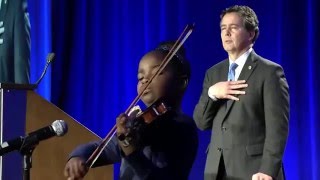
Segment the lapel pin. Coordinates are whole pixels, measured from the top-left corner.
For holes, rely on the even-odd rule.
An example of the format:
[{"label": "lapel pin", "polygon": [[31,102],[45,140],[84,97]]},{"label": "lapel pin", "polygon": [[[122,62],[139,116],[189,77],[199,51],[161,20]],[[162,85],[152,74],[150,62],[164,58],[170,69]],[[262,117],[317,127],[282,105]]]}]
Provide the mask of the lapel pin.
[{"label": "lapel pin", "polygon": [[252,67],[250,66],[248,66],[248,68],[250,71]]}]

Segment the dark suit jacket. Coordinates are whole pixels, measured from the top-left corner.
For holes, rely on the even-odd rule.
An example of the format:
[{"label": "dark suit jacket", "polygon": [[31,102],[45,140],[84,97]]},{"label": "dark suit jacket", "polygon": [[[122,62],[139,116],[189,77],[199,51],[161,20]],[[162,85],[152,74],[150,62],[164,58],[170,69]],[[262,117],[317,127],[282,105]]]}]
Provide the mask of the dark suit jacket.
[{"label": "dark suit jacket", "polygon": [[277,179],[283,179],[282,164],[282,160],[288,134],[289,104],[289,98],[288,85],[282,67],[275,63],[258,56],[253,50],[247,60],[239,76],[239,80],[247,80],[248,86],[245,90],[246,94],[239,96],[240,101],[232,101],[230,106],[226,108],[226,100],[213,101],[208,96],[208,88],[218,82],[223,81],[227,81],[229,62],[227,59],[210,68],[206,73],[203,86],[203,91],[199,101],[194,110],[194,118],[198,127],[203,130],[212,129],[211,142],[209,146],[205,171],[205,179],[209,180],[216,179],[220,158],[223,153],[224,161],[228,179],[237,180],[247,180],[251,179],[253,174],[260,172],[270,175]]},{"label": "dark suit jacket", "polygon": [[25,0],[6,0],[2,0],[2,3],[0,13],[0,21],[3,21],[4,27],[5,28],[4,33],[0,34],[0,36],[3,40],[3,44],[0,44],[0,82],[8,82],[21,84],[25,84],[29,83],[30,67],[30,26],[29,19],[27,11],[27,4]]}]

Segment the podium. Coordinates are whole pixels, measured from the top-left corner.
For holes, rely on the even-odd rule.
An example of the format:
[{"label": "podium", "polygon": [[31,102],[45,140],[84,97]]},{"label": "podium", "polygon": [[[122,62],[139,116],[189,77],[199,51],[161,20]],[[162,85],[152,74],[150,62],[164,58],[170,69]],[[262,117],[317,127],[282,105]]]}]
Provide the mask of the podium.
[{"label": "podium", "polygon": [[[61,180],[66,179],[63,174],[64,167],[72,150],[79,145],[92,141],[99,140],[100,138],[88,129],[57,107],[43,98],[33,91],[35,85],[29,85],[7,84],[0,83],[0,143],[16,138],[20,136],[24,136],[28,133],[39,129],[43,127],[51,125],[54,120],[64,120],[68,125],[68,133],[61,137],[54,137],[40,142],[32,153],[32,167],[30,170],[30,180]],[[23,156],[17,151],[13,151],[0,157],[0,180],[23,180]],[[113,180],[113,167],[111,164],[110,166],[106,166],[90,169],[84,180]]]}]

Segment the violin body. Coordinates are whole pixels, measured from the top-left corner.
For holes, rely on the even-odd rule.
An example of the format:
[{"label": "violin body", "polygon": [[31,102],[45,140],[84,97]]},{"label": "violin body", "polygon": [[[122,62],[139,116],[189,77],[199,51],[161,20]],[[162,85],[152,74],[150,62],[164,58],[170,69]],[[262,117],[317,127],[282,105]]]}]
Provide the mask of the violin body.
[{"label": "violin body", "polygon": [[[171,110],[171,107],[165,102],[161,99],[159,100],[158,100],[150,106],[144,111],[142,113],[140,109],[135,108],[133,111],[130,111],[129,116],[132,117],[131,114],[136,114],[136,116],[132,118],[129,118],[128,122],[127,122],[126,126],[129,130],[130,131],[126,134],[122,134],[118,136],[118,140],[122,141],[129,137],[132,137],[134,133],[138,131],[142,128],[151,123],[158,118],[165,114]],[[139,111],[140,111],[140,112],[136,112]]]}]

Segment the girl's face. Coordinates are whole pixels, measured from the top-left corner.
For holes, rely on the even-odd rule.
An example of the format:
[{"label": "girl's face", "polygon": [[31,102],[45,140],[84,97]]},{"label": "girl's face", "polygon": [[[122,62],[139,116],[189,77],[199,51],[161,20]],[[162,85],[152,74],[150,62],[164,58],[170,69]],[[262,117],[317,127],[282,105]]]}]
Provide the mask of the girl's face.
[{"label": "girl's face", "polygon": [[[156,101],[161,97],[166,98],[172,98],[177,91],[177,85],[175,77],[173,70],[171,66],[167,65],[165,69],[156,77],[152,81],[148,88],[145,91],[141,97],[141,100],[148,106],[152,105]],[[159,52],[154,51],[145,55],[141,60],[139,64],[138,75],[137,93],[141,93],[143,89],[152,76],[158,69],[161,63],[165,56]]]}]

